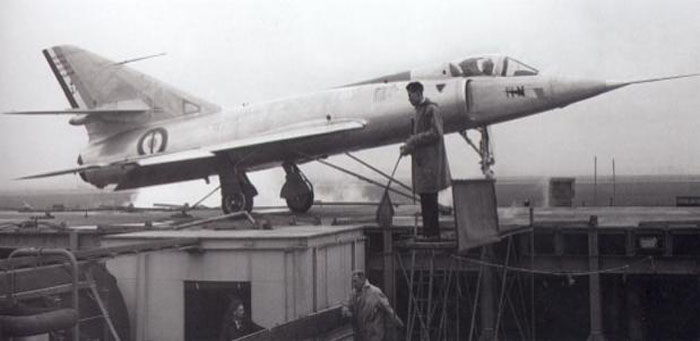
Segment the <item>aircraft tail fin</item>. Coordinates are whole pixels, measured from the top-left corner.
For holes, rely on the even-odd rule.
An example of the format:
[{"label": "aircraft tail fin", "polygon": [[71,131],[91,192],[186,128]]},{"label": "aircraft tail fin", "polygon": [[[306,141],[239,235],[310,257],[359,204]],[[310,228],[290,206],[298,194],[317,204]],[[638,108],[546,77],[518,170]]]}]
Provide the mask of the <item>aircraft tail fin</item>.
[{"label": "aircraft tail fin", "polygon": [[206,114],[218,111],[219,107],[176,89],[131,68],[124,62],[114,62],[85,50],[69,45],[63,45],[47,48],[42,51],[65,96],[73,109],[84,109],[88,111],[88,116],[92,116],[89,111],[96,112],[110,110],[117,112],[121,110],[144,110],[142,115],[126,115],[118,118],[101,115],[82,120],[87,130],[91,141],[131,129],[152,121],[167,119],[184,115]]}]

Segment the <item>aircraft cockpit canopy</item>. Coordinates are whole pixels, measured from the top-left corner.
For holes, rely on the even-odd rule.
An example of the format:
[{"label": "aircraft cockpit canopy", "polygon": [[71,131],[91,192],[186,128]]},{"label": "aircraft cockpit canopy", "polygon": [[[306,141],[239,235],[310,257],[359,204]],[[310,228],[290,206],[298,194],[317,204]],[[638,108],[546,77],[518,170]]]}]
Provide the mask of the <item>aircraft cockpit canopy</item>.
[{"label": "aircraft cockpit canopy", "polygon": [[471,57],[460,61],[444,62],[440,64],[427,66],[384,76],[356,83],[349,84],[349,86],[415,80],[430,80],[463,77],[507,77],[530,76],[538,75],[538,70],[510,57],[499,55],[481,55],[483,56]]},{"label": "aircraft cockpit canopy", "polygon": [[493,55],[491,56],[485,56],[469,58],[457,63],[451,63],[451,68],[452,74],[459,73],[464,77],[485,76],[498,76],[502,77],[523,76],[533,76],[538,74],[538,70],[514,59],[510,57]]}]

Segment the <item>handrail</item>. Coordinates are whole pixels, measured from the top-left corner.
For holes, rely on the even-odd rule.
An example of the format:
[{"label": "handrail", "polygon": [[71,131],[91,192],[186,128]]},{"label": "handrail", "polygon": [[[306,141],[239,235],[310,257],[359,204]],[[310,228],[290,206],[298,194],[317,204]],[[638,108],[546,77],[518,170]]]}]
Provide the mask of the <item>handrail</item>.
[{"label": "handrail", "polygon": [[[78,280],[79,274],[78,263],[75,256],[72,252],[64,249],[22,248],[21,249],[17,249],[11,252],[7,259],[9,260],[18,255],[27,255],[40,257],[45,254],[48,255],[61,255],[66,257],[72,265],[72,306],[78,316],[79,316]],[[11,262],[11,266],[10,271],[12,275],[12,281],[7,296],[8,300],[12,301],[15,292],[14,267]],[[73,341],[79,341],[79,322],[77,322],[73,328]]]}]

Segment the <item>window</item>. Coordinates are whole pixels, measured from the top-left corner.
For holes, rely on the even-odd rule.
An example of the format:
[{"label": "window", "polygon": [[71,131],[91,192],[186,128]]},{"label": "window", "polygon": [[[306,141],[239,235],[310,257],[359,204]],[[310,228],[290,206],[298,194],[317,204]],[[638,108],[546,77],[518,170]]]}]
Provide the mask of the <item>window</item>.
[{"label": "window", "polygon": [[475,58],[470,58],[462,61],[459,65],[462,70],[463,75],[468,77],[471,76],[490,76],[494,75],[495,61],[490,57],[479,57]]},{"label": "window", "polygon": [[504,76],[530,76],[539,74],[537,70],[512,58],[507,57],[504,62],[504,66],[502,74]]},{"label": "window", "polygon": [[186,100],[183,100],[182,106],[183,114],[187,115],[190,114],[195,114],[200,112],[201,110],[200,106],[194,103],[190,102]]},{"label": "window", "polygon": [[538,75],[538,70],[512,58],[500,55],[483,55],[485,56],[467,58],[456,65],[452,64],[457,70],[451,72],[452,76],[456,76],[461,70],[461,76],[465,77],[484,76],[498,76],[502,77],[525,76]]}]

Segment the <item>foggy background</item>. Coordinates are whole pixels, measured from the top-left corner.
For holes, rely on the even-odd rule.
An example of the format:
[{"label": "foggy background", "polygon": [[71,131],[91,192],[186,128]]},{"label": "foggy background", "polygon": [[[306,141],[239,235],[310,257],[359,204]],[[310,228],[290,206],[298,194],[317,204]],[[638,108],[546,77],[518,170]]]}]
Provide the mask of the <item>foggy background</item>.
[{"label": "foggy background", "polygon": [[[503,53],[538,68],[541,73],[615,80],[627,80],[700,72],[700,1],[444,1],[430,4],[419,1],[112,1],[0,1],[0,112],[66,108],[70,107],[40,51],[58,44],[73,44],[115,61],[164,52],[166,56],[129,64],[136,69],[225,108],[320,90],[413,68],[486,53]],[[626,87],[568,107],[491,127],[496,154],[496,178],[531,176],[593,176],[593,156],[598,156],[598,175],[610,175],[613,156],[618,175],[655,175],[694,176],[700,172],[700,148],[696,135],[700,128],[700,78]],[[34,117],[0,116],[0,193],[12,195],[47,190],[85,190],[99,192],[73,175],[16,182],[17,177],[76,166],[76,158],[88,138],[83,128],[68,125],[68,115]],[[140,189],[135,204],[148,206],[154,202],[192,203],[218,185],[214,175],[209,186],[200,181]],[[457,135],[446,138],[453,178],[481,177],[477,157]],[[260,192],[255,205],[277,204],[284,173],[280,168],[253,173],[249,176]],[[398,155],[398,144],[355,154],[389,173]],[[313,183],[352,180],[348,176],[314,162],[300,166]],[[328,159],[365,174],[371,174],[342,155]],[[408,178],[411,172],[408,160],[402,162],[398,176]],[[358,199],[349,188],[344,188],[343,198]],[[217,193],[205,203],[218,206],[219,197]]]}]

